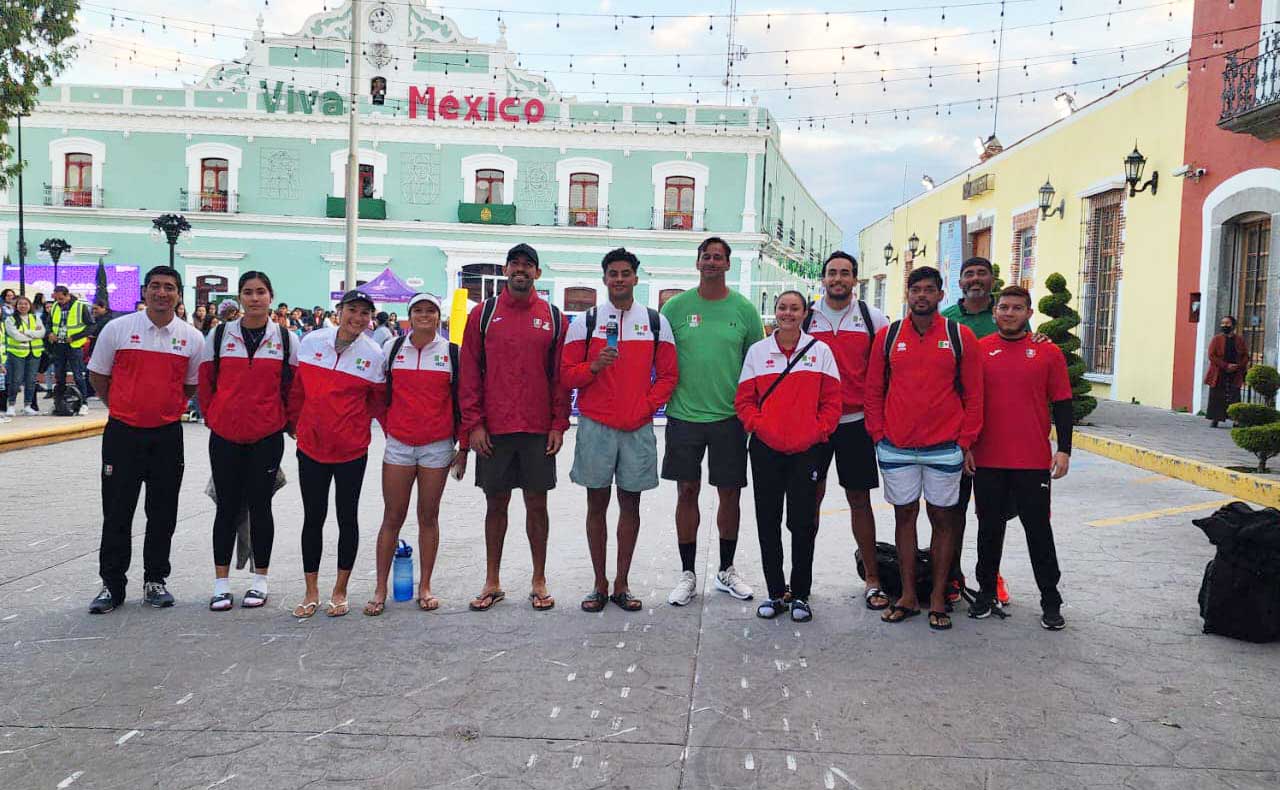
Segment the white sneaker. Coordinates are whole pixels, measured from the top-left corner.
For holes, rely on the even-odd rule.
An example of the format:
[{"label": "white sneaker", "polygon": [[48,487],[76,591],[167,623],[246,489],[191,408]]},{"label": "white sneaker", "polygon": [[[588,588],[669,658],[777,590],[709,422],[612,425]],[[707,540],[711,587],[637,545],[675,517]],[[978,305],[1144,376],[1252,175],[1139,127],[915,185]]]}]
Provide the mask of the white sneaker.
[{"label": "white sneaker", "polygon": [[1,415],[0,416],[0,424],[7,423],[11,422],[11,418],[7,416]]},{"label": "white sneaker", "polygon": [[88,415],[89,411],[89,407],[86,405],[82,405],[78,411],[78,416],[84,416]]},{"label": "white sneaker", "polygon": [[681,576],[680,580],[676,586],[668,596],[668,603],[677,606],[683,606],[689,604],[697,594],[697,585],[696,574],[691,571],[684,571]]},{"label": "white sneaker", "polygon": [[753,589],[745,583],[737,573],[733,565],[725,570],[718,573],[715,578],[715,587],[719,590],[727,593],[740,600],[749,600],[753,598]]},{"label": "white sneaker", "polygon": [[41,413],[35,408],[28,406],[23,409],[22,414],[29,416],[40,416]]},{"label": "white sneaker", "polygon": [[17,412],[13,406],[9,406],[4,412],[4,416],[11,418],[17,416]]}]

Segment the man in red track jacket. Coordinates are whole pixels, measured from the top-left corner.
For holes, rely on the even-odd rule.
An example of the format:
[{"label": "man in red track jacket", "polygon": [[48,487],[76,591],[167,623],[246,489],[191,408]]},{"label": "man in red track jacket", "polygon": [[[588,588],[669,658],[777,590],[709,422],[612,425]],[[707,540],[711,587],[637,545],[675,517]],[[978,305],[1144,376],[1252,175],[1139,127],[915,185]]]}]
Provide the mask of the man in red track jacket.
[{"label": "man in red track jacket", "polygon": [[957,526],[951,509],[958,500],[964,453],[972,446],[981,429],[983,410],[982,360],[975,335],[966,327],[944,318],[937,311],[944,294],[941,273],[929,266],[913,270],[908,278],[907,297],[910,316],[877,332],[868,366],[865,404],[867,429],[876,444],[886,500],[895,507],[896,539],[903,586],[901,597],[881,618],[895,624],[919,613],[915,581],[916,525],[922,493],[933,530],[931,561],[933,576],[929,625],[938,631],[952,627],[946,608],[946,583],[952,563]]},{"label": "man in red track jacket", "polygon": [[[634,296],[640,262],[633,254],[621,248],[608,252],[602,260],[603,278],[610,300],[570,324],[562,356],[561,375],[565,388],[578,389],[579,418],[571,480],[587,488],[587,535],[595,576],[595,588],[581,603],[583,611],[598,612],[611,600],[627,612],[642,609],[643,603],[630,594],[628,574],[639,530],[641,492],[658,486],[657,447],[651,416],[668,400],[677,383],[677,354],[670,325],[657,311],[635,303]],[[614,482],[619,502],[617,574],[611,596],[606,571],[607,528],[606,515]]]},{"label": "man in red track jacket", "polygon": [[487,574],[484,590],[470,603],[473,610],[487,610],[506,596],[500,585],[500,568],[511,490],[522,488],[526,511],[526,526],[534,565],[530,599],[535,609],[546,610],[555,606],[545,581],[546,544],[549,527],[546,493],[556,485],[555,457],[569,424],[569,398],[559,378],[559,364],[566,327],[558,310],[538,297],[534,285],[541,273],[537,251],[523,242],[510,249],[504,268],[507,288],[495,299],[488,326],[482,326],[487,302],[473,309],[467,320],[461,352],[460,400],[463,430],[477,454],[476,483],[486,493],[487,507],[485,522]]}]

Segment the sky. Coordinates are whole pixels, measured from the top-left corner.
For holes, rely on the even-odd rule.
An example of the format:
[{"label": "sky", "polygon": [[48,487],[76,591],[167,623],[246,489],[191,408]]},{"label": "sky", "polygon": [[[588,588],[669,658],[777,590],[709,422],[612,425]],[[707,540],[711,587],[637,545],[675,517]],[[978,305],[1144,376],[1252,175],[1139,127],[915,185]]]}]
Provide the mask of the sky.
[{"label": "sky", "polygon": [[[747,105],[754,97],[781,123],[783,152],[809,190],[844,230],[846,247],[855,249],[858,231],[922,190],[922,175],[939,183],[977,161],[975,140],[995,133],[1006,146],[1060,117],[1064,104],[1054,96],[1068,92],[1079,107],[1188,49],[1193,0],[959,0],[947,6],[944,0],[818,0],[814,3],[738,2],[733,37],[746,56],[734,62],[730,91],[725,90],[731,1],[566,0],[544,5],[502,0],[463,0],[428,6],[456,20],[463,34],[491,43],[505,23],[507,43],[525,69],[545,73],[561,94],[586,100]],[[207,0],[175,6],[162,0],[81,0],[79,56],[58,82],[134,85],[185,85],[197,81],[211,65],[240,56],[261,12],[267,36],[294,34],[309,15],[336,5],[325,0]],[[394,11],[411,0],[385,0]]]}]

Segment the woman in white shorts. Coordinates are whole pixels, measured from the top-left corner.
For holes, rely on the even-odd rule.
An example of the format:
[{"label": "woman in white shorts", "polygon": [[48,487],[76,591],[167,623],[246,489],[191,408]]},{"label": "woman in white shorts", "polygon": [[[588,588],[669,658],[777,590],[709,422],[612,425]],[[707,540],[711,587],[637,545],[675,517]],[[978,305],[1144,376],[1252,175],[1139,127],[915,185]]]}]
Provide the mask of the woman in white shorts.
[{"label": "woman in white shorts", "polygon": [[442,315],[439,297],[431,294],[417,294],[409,301],[410,334],[389,339],[384,346],[388,408],[382,422],[387,440],[382,470],[384,515],[377,541],[377,578],[374,596],[365,606],[364,614],[377,617],[385,610],[391,565],[416,481],[418,491],[417,509],[421,574],[417,592],[417,605],[423,611],[434,611],[440,602],[431,592],[431,578],[439,544],[439,505],[450,467],[460,479],[466,467],[466,449],[455,450],[458,433],[457,386],[457,348],[438,332]]}]

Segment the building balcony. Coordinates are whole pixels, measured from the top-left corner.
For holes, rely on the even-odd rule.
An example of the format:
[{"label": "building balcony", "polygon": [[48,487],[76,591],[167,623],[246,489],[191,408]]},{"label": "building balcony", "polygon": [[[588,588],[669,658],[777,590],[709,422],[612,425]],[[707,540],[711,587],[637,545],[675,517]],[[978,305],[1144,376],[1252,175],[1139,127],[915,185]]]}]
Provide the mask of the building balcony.
[{"label": "building balcony", "polygon": [[104,205],[102,189],[82,189],[54,187],[48,184],[44,184],[44,206],[102,208]]},{"label": "building balcony", "polygon": [[1274,33],[1260,41],[1256,49],[1258,54],[1246,58],[1247,53],[1256,48],[1250,47],[1226,54],[1223,77],[1222,108],[1218,123],[1219,128],[1234,132],[1248,134],[1265,141],[1280,138],[1280,33]]},{"label": "building balcony", "polygon": [[193,192],[184,188],[179,190],[178,210],[189,213],[197,212],[202,213],[239,213],[238,198],[238,193],[225,191],[199,191]]},{"label": "building balcony", "polygon": [[[358,218],[363,219],[386,220],[386,200],[378,198],[360,198],[358,202]],[[346,214],[346,198],[328,196],[326,206],[326,218],[344,218]]]},{"label": "building balcony", "polygon": [[775,227],[775,237],[778,241],[782,241],[784,234],[784,225],[782,219],[777,219]]},{"label": "building balcony", "polygon": [[687,231],[703,231],[705,227],[705,213],[694,212],[666,211],[655,208],[652,224],[652,229]]},{"label": "building balcony", "polygon": [[471,203],[459,202],[458,207],[458,221],[462,223],[512,225],[516,224],[516,208],[515,204],[489,203]]},{"label": "building balcony", "polygon": [[557,208],[556,219],[556,224],[565,227],[609,227],[608,220],[608,209],[597,207],[581,207],[561,206]]}]

